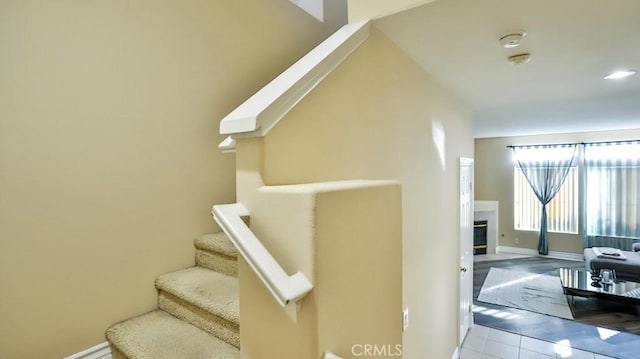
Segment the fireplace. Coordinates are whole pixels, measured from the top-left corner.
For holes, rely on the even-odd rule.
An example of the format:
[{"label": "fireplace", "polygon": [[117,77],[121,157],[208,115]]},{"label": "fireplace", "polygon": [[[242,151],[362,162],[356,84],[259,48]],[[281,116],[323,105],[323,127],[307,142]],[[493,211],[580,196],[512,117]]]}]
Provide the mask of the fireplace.
[{"label": "fireplace", "polygon": [[475,200],[474,203],[474,221],[486,221],[487,225],[486,230],[487,240],[486,254],[494,254],[497,252],[498,240],[498,230],[499,226],[498,224],[499,214],[498,201]]},{"label": "fireplace", "polygon": [[488,220],[475,220],[474,223],[474,244],[473,248],[474,252],[474,255],[479,254],[487,254],[487,234]]}]

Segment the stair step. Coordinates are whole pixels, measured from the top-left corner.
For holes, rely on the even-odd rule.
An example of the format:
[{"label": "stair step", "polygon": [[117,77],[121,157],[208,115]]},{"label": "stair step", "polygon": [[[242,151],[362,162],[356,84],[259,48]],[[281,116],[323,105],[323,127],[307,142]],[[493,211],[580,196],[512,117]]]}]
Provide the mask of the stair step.
[{"label": "stair step", "polygon": [[194,267],[158,276],[156,286],[159,291],[159,308],[171,314],[210,333],[236,347],[240,346],[239,335],[239,305],[238,282],[236,278],[201,267]]},{"label": "stair step", "polygon": [[215,232],[217,233],[204,234],[199,236],[195,238],[194,243],[195,247],[199,249],[204,250],[211,252],[217,252],[226,255],[230,257],[237,258],[237,251],[234,246],[228,238],[224,232]]},{"label": "stair step", "polygon": [[237,251],[226,235],[222,232],[216,233],[204,234],[197,237],[194,241],[194,245],[196,248],[196,265],[232,276],[237,277]]},{"label": "stair step", "polygon": [[107,330],[106,335],[111,345],[113,359],[218,359],[240,358],[240,350],[217,338],[160,310],[156,310],[114,325]]}]

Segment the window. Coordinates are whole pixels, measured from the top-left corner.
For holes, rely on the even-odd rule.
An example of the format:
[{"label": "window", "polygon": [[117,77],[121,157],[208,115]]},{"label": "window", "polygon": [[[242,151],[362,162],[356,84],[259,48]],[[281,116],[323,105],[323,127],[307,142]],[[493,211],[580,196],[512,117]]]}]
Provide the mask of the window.
[{"label": "window", "polygon": [[[608,144],[593,144],[585,146],[586,200],[586,231],[587,239],[595,241],[602,239],[607,242],[593,242],[592,244],[622,247],[620,243],[613,243],[614,239],[629,239],[640,238],[640,143],[610,143]],[[631,246],[623,245],[625,249]]]},{"label": "window", "polygon": [[[558,193],[547,206],[547,228],[549,232],[578,234],[578,217],[579,213],[578,206],[578,168],[574,166],[570,169],[564,182]],[[514,167],[514,226],[516,230],[527,230],[536,231],[540,229],[541,204],[537,198],[519,167]]]}]

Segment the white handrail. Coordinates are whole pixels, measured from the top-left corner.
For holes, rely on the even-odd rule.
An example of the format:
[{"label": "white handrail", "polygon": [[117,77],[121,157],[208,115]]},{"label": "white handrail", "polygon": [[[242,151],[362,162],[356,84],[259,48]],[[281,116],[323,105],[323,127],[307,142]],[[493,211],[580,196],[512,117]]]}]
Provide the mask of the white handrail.
[{"label": "white handrail", "polygon": [[220,121],[219,130],[221,134],[245,134],[244,137],[263,137],[297,104],[368,38],[369,34],[369,20],[364,20],[359,22],[345,25],[330,36],[235,109]]},{"label": "white handrail", "polygon": [[343,358],[338,356],[334,354],[329,352],[325,352],[323,356],[323,359],[343,359]]},{"label": "white handrail", "polygon": [[279,304],[284,307],[290,302],[299,300],[311,291],[313,286],[303,273],[299,272],[289,276],[267,250],[240,217],[248,216],[250,212],[241,204],[214,205],[212,209],[212,214],[215,220],[253,270],[269,290]]}]

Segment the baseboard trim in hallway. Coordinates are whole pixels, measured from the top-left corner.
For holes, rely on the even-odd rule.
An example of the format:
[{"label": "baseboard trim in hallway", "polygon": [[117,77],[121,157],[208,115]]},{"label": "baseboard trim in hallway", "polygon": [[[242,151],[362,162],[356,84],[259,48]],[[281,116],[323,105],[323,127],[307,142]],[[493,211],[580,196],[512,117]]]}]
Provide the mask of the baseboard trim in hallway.
[{"label": "baseboard trim in hallway", "polygon": [[[499,246],[495,249],[497,253],[508,253],[524,255],[533,256],[540,256],[537,250],[533,249],[516,247],[504,246]],[[583,254],[575,253],[561,252],[553,251],[549,251],[549,254],[543,257],[558,259],[577,261],[583,261],[584,259]]]},{"label": "baseboard trim in hallway", "polygon": [[104,342],[90,348],[69,356],[63,359],[112,359],[111,351],[108,342]]}]

